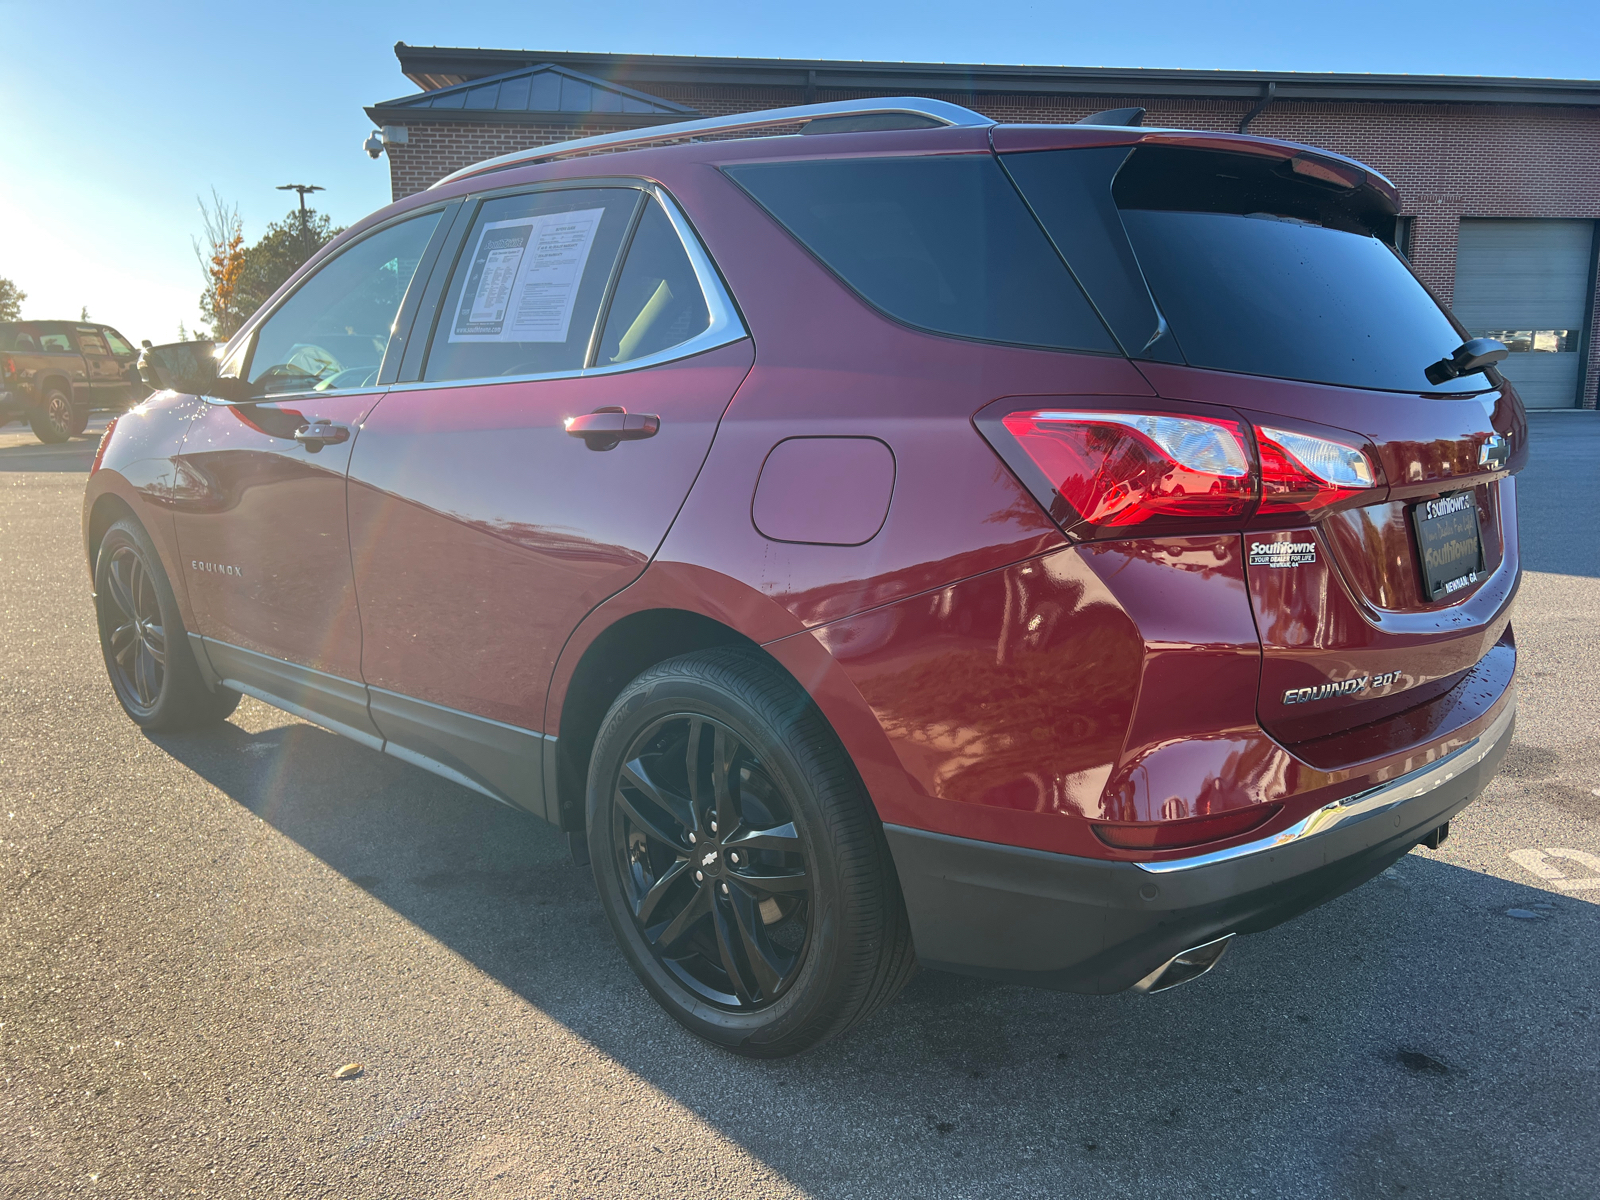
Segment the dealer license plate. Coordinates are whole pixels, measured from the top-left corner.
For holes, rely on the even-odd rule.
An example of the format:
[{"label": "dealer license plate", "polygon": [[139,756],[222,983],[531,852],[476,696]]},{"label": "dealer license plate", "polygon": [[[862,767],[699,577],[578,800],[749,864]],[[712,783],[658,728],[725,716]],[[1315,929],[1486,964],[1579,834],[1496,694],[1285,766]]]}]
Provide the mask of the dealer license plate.
[{"label": "dealer license plate", "polygon": [[1424,586],[1430,600],[1436,600],[1475,584],[1483,572],[1483,560],[1476,502],[1473,491],[1463,491],[1418,504],[1410,511],[1423,569]]}]

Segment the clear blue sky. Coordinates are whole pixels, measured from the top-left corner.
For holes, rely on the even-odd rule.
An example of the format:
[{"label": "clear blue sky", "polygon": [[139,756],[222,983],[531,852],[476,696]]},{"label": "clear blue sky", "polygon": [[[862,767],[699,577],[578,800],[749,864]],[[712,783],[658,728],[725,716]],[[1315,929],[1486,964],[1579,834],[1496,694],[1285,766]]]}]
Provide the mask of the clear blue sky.
[{"label": "clear blue sky", "polygon": [[1593,77],[1600,62],[1600,3],[1353,0],[1338,4],[1147,0],[1135,5],[911,0],[704,0],[690,5],[597,0],[574,4],[391,0],[383,4],[268,2],[147,4],[0,0],[0,272],[28,292],[25,317],[76,317],[81,307],[135,339],[172,340],[180,320],[193,327],[202,283],[189,241],[201,228],[196,198],[214,189],[239,207],[250,240],[290,206],[274,185],[302,181],[328,188],[318,200],[338,224],[348,223],[388,202],[388,161],[368,159],[359,146],[370,130],[363,106],[412,92],[391,50],[394,43],[576,51],[1103,66]]}]

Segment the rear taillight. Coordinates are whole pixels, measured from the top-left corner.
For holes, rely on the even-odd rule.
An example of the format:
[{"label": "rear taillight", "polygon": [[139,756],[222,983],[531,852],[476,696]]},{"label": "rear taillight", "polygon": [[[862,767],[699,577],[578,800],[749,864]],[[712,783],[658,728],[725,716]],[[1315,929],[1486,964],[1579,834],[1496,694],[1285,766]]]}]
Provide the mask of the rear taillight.
[{"label": "rear taillight", "polygon": [[16,375],[16,367],[14,359],[8,355],[3,361],[4,371],[5,375],[9,377]]},{"label": "rear taillight", "polygon": [[1140,534],[1182,532],[1201,523],[1235,529],[1259,515],[1275,525],[1287,514],[1319,519],[1334,507],[1367,501],[1380,484],[1372,457],[1360,446],[1312,434],[1218,418],[1152,413],[1030,409],[978,420],[979,428],[1068,533],[1079,539],[1122,536],[1136,527]]},{"label": "rear taillight", "polygon": [[1254,503],[1256,491],[1241,423],[1153,414],[1034,410],[1008,413],[999,422],[1070,510],[1067,523],[1114,531],[1164,518],[1227,519],[1243,516]]},{"label": "rear taillight", "polygon": [[1095,834],[1107,845],[1118,849],[1155,851],[1190,846],[1237,836],[1261,826],[1282,808],[1280,804],[1266,804],[1214,814],[1173,821],[1141,823],[1091,823]]},{"label": "rear taillight", "polygon": [[1362,449],[1325,438],[1268,427],[1256,427],[1261,466],[1262,492],[1260,514],[1314,511],[1330,507],[1374,487],[1376,480],[1372,463]]}]

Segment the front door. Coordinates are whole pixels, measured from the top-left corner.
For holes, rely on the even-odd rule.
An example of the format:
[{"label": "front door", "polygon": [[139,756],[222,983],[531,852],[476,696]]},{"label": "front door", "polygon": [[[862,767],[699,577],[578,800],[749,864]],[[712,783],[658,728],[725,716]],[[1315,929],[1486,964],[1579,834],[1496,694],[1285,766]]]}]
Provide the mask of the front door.
[{"label": "front door", "polygon": [[213,668],[226,682],[371,744],[377,743],[360,680],[361,632],[353,588],[345,507],[346,473],[360,425],[384,394],[377,380],[402,300],[440,218],[435,211],[385,227],[344,249],[306,280],[256,331],[242,371],[260,397],[256,403],[208,405],[190,427],[179,462],[174,501],[176,529],[195,624]]},{"label": "front door", "polygon": [[[350,527],[364,638],[362,664],[375,720],[393,752],[543,814],[540,762],[546,692],[557,653],[585,612],[638,577],[661,541],[707,454],[718,420],[751,365],[753,352],[698,242],[664,201],[633,187],[541,191],[489,200],[478,211],[442,301],[421,381],[397,384],[367,422],[350,465]],[[602,410],[600,424],[634,416],[650,436],[627,440],[573,436],[566,422]]]},{"label": "front door", "polygon": [[75,340],[84,359],[89,386],[88,405],[95,408],[119,408],[125,405],[127,386],[122,367],[115,357],[101,332],[94,327],[80,326],[75,331]]}]

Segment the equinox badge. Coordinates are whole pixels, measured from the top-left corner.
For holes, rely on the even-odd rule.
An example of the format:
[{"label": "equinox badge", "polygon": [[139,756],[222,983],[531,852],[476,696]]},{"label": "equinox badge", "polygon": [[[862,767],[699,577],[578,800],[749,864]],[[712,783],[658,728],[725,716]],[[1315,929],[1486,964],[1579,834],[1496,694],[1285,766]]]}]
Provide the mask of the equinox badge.
[{"label": "equinox badge", "polygon": [[1375,676],[1364,676],[1307,687],[1291,689],[1284,692],[1282,703],[1286,705],[1300,704],[1342,696],[1350,696],[1365,692],[1369,687],[1376,688],[1386,687],[1399,681],[1402,673],[1395,671]]}]

